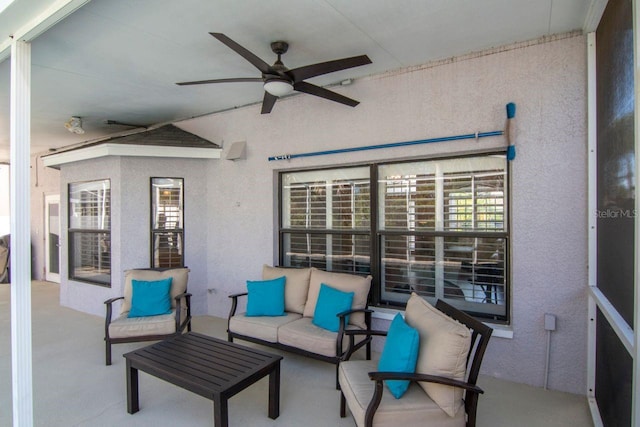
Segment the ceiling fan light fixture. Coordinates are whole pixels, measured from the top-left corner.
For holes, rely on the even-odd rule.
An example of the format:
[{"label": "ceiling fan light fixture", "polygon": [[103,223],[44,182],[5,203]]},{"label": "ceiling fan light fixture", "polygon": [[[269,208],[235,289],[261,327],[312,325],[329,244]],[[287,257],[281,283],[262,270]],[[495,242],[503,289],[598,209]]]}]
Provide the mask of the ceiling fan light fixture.
[{"label": "ceiling fan light fixture", "polygon": [[270,79],[264,83],[264,89],[269,93],[274,96],[279,97],[287,95],[293,92],[293,85],[288,80],[282,79]]}]

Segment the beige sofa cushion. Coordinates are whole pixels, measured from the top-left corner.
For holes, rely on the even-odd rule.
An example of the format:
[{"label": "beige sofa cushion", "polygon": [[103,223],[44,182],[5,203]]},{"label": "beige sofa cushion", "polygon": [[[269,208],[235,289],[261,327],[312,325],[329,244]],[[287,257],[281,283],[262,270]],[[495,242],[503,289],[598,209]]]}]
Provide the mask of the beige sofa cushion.
[{"label": "beige sofa cushion", "polygon": [[[415,293],[413,293],[407,303],[405,314],[405,319],[408,324],[418,330],[420,337],[420,346],[416,368],[416,372],[426,374],[437,375],[464,381],[466,372],[467,357],[471,342],[471,334],[469,329],[465,326],[441,312]],[[451,417],[455,417],[463,402],[463,389],[434,383],[420,382],[419,384],[430,397]]]},{"label": "beige sofa cushion", "polygon": [[[337,357],[336,350],[337,333],[329,331],[312,324],[312,318],[304,317],[298,320],[285,324],[278,329],[278,342],[282,344],[298,348],[314,353],[330,357]],[[342,350],[346,351],[349,341],[347,336],[344,336]],[[356,337],[355,343],[359,343],[365,337]],[[347,329],[354,329],[354,326],[348,326]]]},{"label": "beige sofa cushion", "polygon": [[[395,399],[386,387],[383,387],[383,397],[374,417],[373,426],[377,427],[388,426],[392,427],[404,426],[457,427],[464,427],[466,423],[464,411],[458,411],[455,417],[448,416],[417,384],[412,382],[407,391],[400,399]],[[374,391],[375,382],[369,379],[368,372],[377,371],[377,361],[359,361],[340,362],[338,375],[340,386],[357,426],[364,427],[365,423],[365,413]]]},{"label": "beige sofa cushion", "polygon": [[302,314],[304,310],[305,305],[309,288],[309,281],[311,272],[311,268],[289,268],[275,267],[264,265],[262,275],[263,280],[269,280],[278,278],[284,276],[286,277],[285,288],[285,311],[289,312]]},{"label": "beige sofa cushion", "polygon": [[[352,309],[364,309],[367,305],[367,300],[371,283],[372,276],[364,277],[350,274],[329,272],[312,268],[310,279],[309,291],[305,307],[303,313],[304,317],[313,317],[315,310],[321,283],[345,292],[354,292],[354,296],[352,305]],[[365,317],[363,313],[354,313],[349,318],[349,324],[354,325],[362,329],[366,329]]]},{"label": "beige sofa cushion", "polygon": [[130,311],[132,294],[132,280],[147,281],[154,281],[164,279],[168,277],[173,277],[170,293],[172,308],[175,308],[175,297],[185,292],[187,288],[188,276],[190,270],[187,268],[177,268],[163,271],[135,269],[125,271],[124,284],[124,299],[121,306],[121,314]]},{"label": "beige sofa cushion", "polygon": [[128,318],[128,311],[123,313],[109,324],[109,338],[123,338],[153,335],[164,335],[176,333],[175,326],[175,308],[171,313],[162,315],[153,316]]},{"label": "beige sofa cushion", "polygon": [[229,329],[231,332],[260,339],[272,343],[276,343],[278,338],[278,330],[281,326],[298,319],[302,317],[300,313],[285,313],[285,316],[246,316],[243,312],[232,317],[229,322]]}]

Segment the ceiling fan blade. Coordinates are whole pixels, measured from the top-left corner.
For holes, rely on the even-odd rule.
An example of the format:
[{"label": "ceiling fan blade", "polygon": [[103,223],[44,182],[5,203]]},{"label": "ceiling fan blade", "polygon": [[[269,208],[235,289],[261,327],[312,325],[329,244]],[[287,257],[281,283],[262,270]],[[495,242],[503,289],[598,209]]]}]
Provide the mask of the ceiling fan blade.
[{"label": "ceiling fan blade", "polygon": [[270,113],[275,103],[278,98],[275,96],[265,91],[262,105],[261,114],[266,114]]},{"label": "ceiling fan blade", "polygon": [[228,78],[224,79],[216,79],[196,81],[181,82],[175,83],[180,86],[189,85],[209,84],[212,83],[224,83],[247,82],[258,82],[263,83],[263,78]]},{"label": "ceiling fan blade", "polygon": [[271,66],[254,54],[231,39],[225,35],[221,33],[214,33],[210,32],[211,35],[226,45],[248,61],[264,74],[275,74]]},{"label": "ceiling fan blade", "polygon": [[307,82],[298,82],[294,84],[294,89],[297,91],[306,93],[347,105],[353,107],[359,104],[359,101],[357,101],[324,88],[311,84]]},{"label": "ceiling fan blade", "polygon": [[353,57],[340,59],[306,66],[293,69],[286,72],[296,83],[306,79],[320,75],[326,74],[346,69],[360,66],[372,63],[372,62],[367,55],[362,55]]}]

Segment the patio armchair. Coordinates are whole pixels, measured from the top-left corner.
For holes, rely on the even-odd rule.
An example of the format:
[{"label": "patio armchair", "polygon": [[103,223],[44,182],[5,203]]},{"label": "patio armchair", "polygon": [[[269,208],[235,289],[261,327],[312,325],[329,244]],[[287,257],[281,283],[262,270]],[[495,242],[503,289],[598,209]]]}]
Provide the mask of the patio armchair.
[{"label": "patio armchair", "polygon": [[[187,292],[188,275],[190,270],[186,268],[152,269],[134,269],[125,271],[124,295],[106,300],[105,336],[106,354],[106,365],[111,365],[111,344],[160,340],[183,333],[185,329],[191,332],[191,313],[190,302],[191,294]],[[113,319],[113,306],[116,301],[121,301],[120,314],[117,318]]]},{"label": "patio armchair", "polygon": [[[347,352],[339,368],[340,400],[340,416],[345,418],[347,405],[358,427],[412,425],[459,427],[475,427],[478,398],[484,391],[476,385],[481,363],[492,332],[491,328],[441,300],[434,307],[414,292],[408,301],[404,320],[399,313],[387,331],[344,331],[351,338],[362,333],[386,337],[385,345],[379,362],[358,360],[350,361],[351,351]],[[408,356],[402,360],[409,368],[389,368],[389,355],[396,356],[400,353]],[[412,347],[413,351],[405,351],[405,347]]]}]

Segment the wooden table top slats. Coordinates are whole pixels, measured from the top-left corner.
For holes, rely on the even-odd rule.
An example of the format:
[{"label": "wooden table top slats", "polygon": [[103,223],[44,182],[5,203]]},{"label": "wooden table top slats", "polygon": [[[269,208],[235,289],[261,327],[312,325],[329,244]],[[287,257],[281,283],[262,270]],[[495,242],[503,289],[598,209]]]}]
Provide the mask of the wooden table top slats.
[{"label": "wooden table top slats", "polygon": [[262,378],[282,357],[196,333],[190,332],[126,354],[125,358],[136,368],[165,380],[207,398],[212,398],[213,394],[218,393],[230,397],[247,387],[247,381],[255,382],[254,378]]}]

